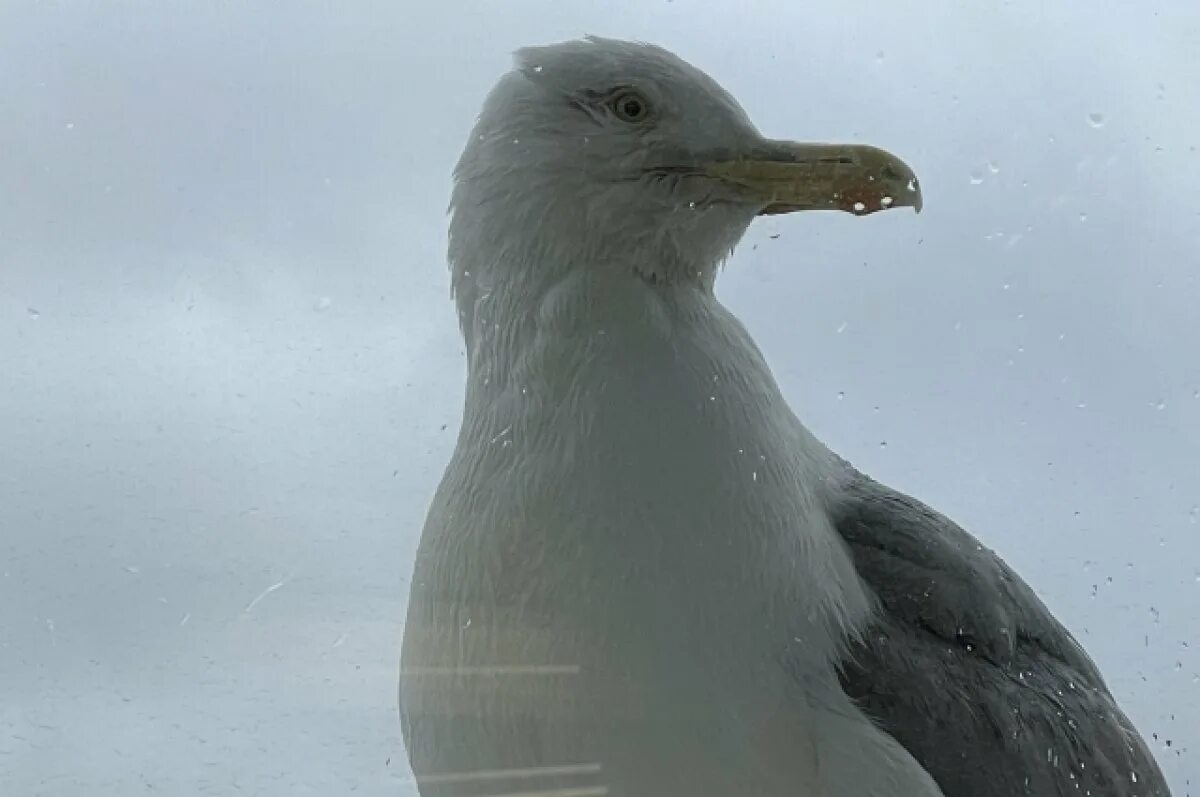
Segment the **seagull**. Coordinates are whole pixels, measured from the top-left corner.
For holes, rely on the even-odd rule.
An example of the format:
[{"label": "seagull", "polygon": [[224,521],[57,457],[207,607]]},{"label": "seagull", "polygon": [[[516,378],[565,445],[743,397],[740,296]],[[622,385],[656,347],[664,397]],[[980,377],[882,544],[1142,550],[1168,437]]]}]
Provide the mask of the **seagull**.
[{"label": "seagull", "polygon": [[662,47],[590,37],[522,50],[488,96],[454,173],[448,262],[469,367],[458,445],[428,511],[414,566],[401,655],[400,712],[406,750],[421,797],[939,797],[1170,797],[1164,776],[1087,653],[1009,566],[954,522],[917,500],[870,479],[826,447],[796,418],[748,330],[713,294],[717,273],[756,216],[825,209],[864,215],[923,204],[914,170],[893,154],[866,145],[802,143],[764,138],[732,96],[706,74]]}]

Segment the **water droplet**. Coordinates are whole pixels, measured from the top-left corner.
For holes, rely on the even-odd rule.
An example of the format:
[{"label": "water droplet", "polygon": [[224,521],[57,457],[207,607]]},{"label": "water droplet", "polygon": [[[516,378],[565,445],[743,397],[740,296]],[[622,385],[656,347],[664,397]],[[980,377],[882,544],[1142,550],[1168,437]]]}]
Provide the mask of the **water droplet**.
[{"label": "water droplet", "polygon": [[989,161],[987,165],[988,170],[993,174],[998,174],[1000,170],[998,163],[994,161]]},{"label": "water droplet", "polygon": [[1084,212],[1080,212],[1079,214],[1079,218],[1082,223],[1086,223],[1088,219],[1088,215]]},{"label": "water droplet", "polygon": [[27,307],[27,313],[30,319],[35,320],[39,319],[41,314],[39,310],[31,306],[32,307]]},{"label": "water droplet", "polygon": [[320,312],[327,310],[332,304],[331,298],[326,296],[327,297],[321,297],[313,304],[313,311]]},{"label": "water droplet", "polygon": [[1105,118],[1102,113],[1095,112],[1089,113],[1087,119],[1090,126],[1094,128],[1100,128],[1104,126],[1105,122]]},{"label": "water droplet", "polygon": [[906,189],[910,192],[917,192],[917,182],[915,178],[912,179],[910,179],[906,185]]},{"label": "water droplet", "polygon": [[881,206],[886,208],[892,205],[894,201],[893,197],[889,196],[885,196],[881,198]]},{"label": "water droplet", "polygon": [[1152,405],[1157,410],[1161,411],[1165,409],[1166,405],[1165,400],[1160,399]]},{"label": "water droplet", "polygon": [[978,185],[983,183],[984,179],[982,173],[976,171],[972,171],[969,176],[969,180],[970,184],[974,185]]},{"label": "water droplet", "polygon": [[876,52],[875,57],[877,62],[881,63],[885,60],[885,55],[884,51],[880,50]]},{"label": "water droplet", "polygon": [[689,201],[688,206],[689,208],[694,209],[696,206],[696,202],[694,201]]},{"label": "water droplet", "polygon": [[543,71],[544,67],[541,65],[534,65],[532,70],[536,73],[540,73]]},{"label": "water droplet", "polygon": [[63,126],[68,130],[72,130],[75,128],[75,124],[72,122],[68,122]]},{"label": "water droplet", "polygon": [[847,327],[847,322],[842,322],[836,330],[836,333],[840,334],[844,332]]},{"label": "water droplet", "polygon": [[513,144],[519,144],[520,139],[518,138],[514,138],[512,141]]},{"label": "water droplet", "polygon": [[881,441],[878,445],[882,448],[886,448],[888,444],[887,441]]},{"label": "water droplet", "polygon": [[853,208],[856,213],[860,213],[866,210],[866,206],[862,201],[858,201],[854,203]]},{"label": "water droplet", "polygon": [[[837,398],[838,400],[842,400],[845,398],[845,394],[842,390],[837,393]],[[1198,576],[1198,580],[1200,580],[1200,576]]]}]

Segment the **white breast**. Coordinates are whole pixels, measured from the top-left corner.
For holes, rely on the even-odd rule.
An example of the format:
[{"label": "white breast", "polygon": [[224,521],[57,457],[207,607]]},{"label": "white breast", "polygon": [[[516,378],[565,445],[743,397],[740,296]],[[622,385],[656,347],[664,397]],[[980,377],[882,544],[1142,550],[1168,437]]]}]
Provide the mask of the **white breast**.
[{"label": "white breast", "polygon": [[[673,302],[642,283],[628,281],[625,296],[579,281],[549,294],[508,358],[474,363],[464,433],[427,522],[414,583],[405,656],[409,715],[426,717],[427,755],[413,757],[416,769],[547,767],[593,762],[604,767],[610,794],[659,795],[937,794],[926,787],[892,791],[902,773],[926,777],[896,744],[878,732],[843,698],[832,667],[849,633],[866,622],[872,605],[822,507],[822,477],[832,472],[828,453],[793,417],[745,330],[709,296],[698,294]],[[465,744],[450,715],[487,729]],[[852,749],[879,763],[873,769],[844,751]]]}]

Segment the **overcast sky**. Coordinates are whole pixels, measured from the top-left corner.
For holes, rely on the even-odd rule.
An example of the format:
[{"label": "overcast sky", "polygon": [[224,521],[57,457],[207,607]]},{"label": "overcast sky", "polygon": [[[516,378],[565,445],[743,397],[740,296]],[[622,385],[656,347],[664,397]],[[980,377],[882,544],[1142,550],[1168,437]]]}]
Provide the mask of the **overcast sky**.
[{"label": "overcast sky", "polygon": [[797,413],[818,436],[865,471],[940,508],[1003,554],[1085,644],[1164,766],[1178,797],[1200,789],[1200,56],[1200,7],[1190,0],[1122,4],[1046,3],[808,2],[360,2],[7,2],[0,9],[0,794],[16,795],[245,794],[256,795],[411,794],[396,722],[395,679],[408,572],[427,501],[449,455],[459,419],[464,363],[443,260],[450,172],[483,96],[517,47],[593,33],[662,43],[718,78],[769,136],[870,142],[901,154],[922,176],[924,214],[803,215],[757,221],[723,275],[718,292],[755,333]]}]

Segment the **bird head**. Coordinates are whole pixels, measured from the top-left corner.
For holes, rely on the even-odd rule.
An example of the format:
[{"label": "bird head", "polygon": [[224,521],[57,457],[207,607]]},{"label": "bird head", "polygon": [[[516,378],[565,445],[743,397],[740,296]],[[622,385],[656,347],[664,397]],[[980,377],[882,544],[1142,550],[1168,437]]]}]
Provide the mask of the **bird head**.
[{"label": "bird head", "polygon": [[912,168],[890,153],[866,145],[807,143],[769,139],[760,134],[736,100],[708,75],[668,51],[652,45],[591,37],[581,40],[518,50],[514,67],[490,93],[455,172],[451,242],[452,263],[470,246],[502,259],[515,231],[526,230],[525,256],[552,263],[569,263],[596,268],[637,262],[642,273],[669,282],[688,274],[711,275],[756,216],[811,210],[840,210],[860,215],[898,207],[921,208],[921,190]]}]

